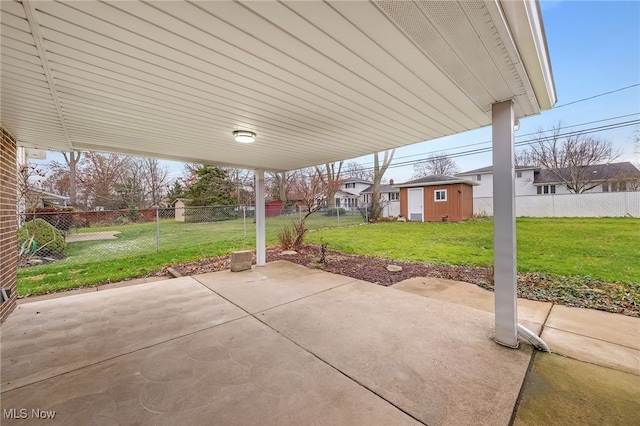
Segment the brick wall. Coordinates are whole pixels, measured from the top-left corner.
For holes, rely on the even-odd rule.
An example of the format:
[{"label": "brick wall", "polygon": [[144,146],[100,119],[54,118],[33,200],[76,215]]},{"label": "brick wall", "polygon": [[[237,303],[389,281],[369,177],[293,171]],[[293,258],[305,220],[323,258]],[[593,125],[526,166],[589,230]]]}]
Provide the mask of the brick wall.
[{"label": "brick wall", "polygon": [[0,287],[10,289],[10,300],[2,302],[0,306],[0,322],[4,321],[16,306],[16,282],[17,260],[16,238],[17,220],[16,210],[17,206],[17,171],[16,156],[17,146],[15,140],[4,128],[0,128],[1,134],[0,163]]}]

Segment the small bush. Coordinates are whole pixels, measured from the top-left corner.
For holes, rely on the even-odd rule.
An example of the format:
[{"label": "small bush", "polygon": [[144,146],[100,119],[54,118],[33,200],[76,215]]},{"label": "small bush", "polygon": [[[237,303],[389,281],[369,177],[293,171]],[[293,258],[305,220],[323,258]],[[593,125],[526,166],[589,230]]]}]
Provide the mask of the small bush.
[{"label": "small bush", "polygon": [[343,216],[346,214],[346,210],[343,208],[328,208],[325,213],[324,215],[333,217],[334,216]]},{"label": "small bush", "polygon": [[47,256],[58,255],[63,253],[66,247],[66,242],[64,237],[61,232],[52,225],[43,219],[38,218],[24,224],[18,231],[17,235],[18,241],[18,251],[31,237],[37,245],[33,248],[38,254]]},{"label": "small bush", "polygon": [[284,225],[282,232],[278,234],[278,238],[279,244],[282,250],[292,250],[293,248],[295,237],[295,231],[293,225]]},{"label": "small bush", "polygon": [[290,225],[284,226],[282,232],[278,235],[278,239],[280,247],[284,250],[299,250],[302,246],[304,242],[304,236],[307,230],[305,226],[304,220],[302,221],[293,221]]}]

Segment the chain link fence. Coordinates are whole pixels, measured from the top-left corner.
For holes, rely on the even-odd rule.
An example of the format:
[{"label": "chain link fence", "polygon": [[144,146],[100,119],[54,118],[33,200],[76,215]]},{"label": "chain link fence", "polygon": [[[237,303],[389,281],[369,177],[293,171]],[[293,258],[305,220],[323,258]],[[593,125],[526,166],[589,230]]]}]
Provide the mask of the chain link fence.
[{"label": "chain link fence", "polygon": [[[192,260],[214,256],[240,249],[253,249],[255,245],[255,208],[251,206],[209,206],[201,207],[180,206],[171,208],[79,212],[59,210],[24,213],[19,216],[18,248],[20,268],[63,261],[73,268],[81,268],[84,262],[116,262],[156,253],[177,261]],[[308,217],[305,224],[308,230],[355,225],[366,221],[366,213],[341,209],[328,209],[314,213]],[[302,207],[292,206],[276,214],[270,213],[266,220],[267,244],[276,244],[278,234],[286,226],[303,217],[306,213]]]}]

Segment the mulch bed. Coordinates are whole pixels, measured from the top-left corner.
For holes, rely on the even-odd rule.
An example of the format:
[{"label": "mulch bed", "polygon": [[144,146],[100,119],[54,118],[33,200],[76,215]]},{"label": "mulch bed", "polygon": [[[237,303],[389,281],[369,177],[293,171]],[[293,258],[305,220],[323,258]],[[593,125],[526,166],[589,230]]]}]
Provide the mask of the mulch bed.
[{"label": "mulch bed", "polygon": [[[267,252],[267,262],[282,260],[385,286],[389,286],[409,278],[420,277],[433,277],[468,282],[493,291],[493,272],[491,268],[472,266],[402,262],[368,256],[349,254],[327,249],[325,253],[325,263],[319,263],[322,257],[321,246],[307,245],[293,254],[287,254],[277,247],[268,247]],[[591,308],[640,318],[640,283],[606,283],[586,277],[568,277],[539,273],[518,273],[518,296],[526,299],[551,302],[571,306]],[[172,275],[176,273],[185,276],[218,271],[229,268],[229,255],[166,267],[154,275]],[[396,265],[403,268],[398,272],[390,272],[386,267],[390,265]]]}]

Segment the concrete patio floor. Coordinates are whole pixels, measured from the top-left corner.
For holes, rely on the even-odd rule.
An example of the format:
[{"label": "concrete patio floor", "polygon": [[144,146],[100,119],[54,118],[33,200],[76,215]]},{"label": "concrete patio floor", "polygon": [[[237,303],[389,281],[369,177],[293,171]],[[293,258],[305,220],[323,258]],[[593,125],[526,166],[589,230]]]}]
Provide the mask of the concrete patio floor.
[{"label": "concrete patio floor", "polygon": [[[470,289],[459,285],[455,304],[445,299],[454,292],[451,286],[417,284],[387,288],[285,262],[276,262],[243,273],[217,272],[22,304],[1,327],[2,425],[40,423],[32,409],[57,413],[47,424],[354,424],[509,425],[531,360],[532,348],[525,344],[513,351],[492,342],[493,315],[481,297],[463,296]],[[523,323],[538,332],[549,316],[550,304],[535,304],[522,307]],[[559,329],[575,327],[559,318],[555,322]]]}]

